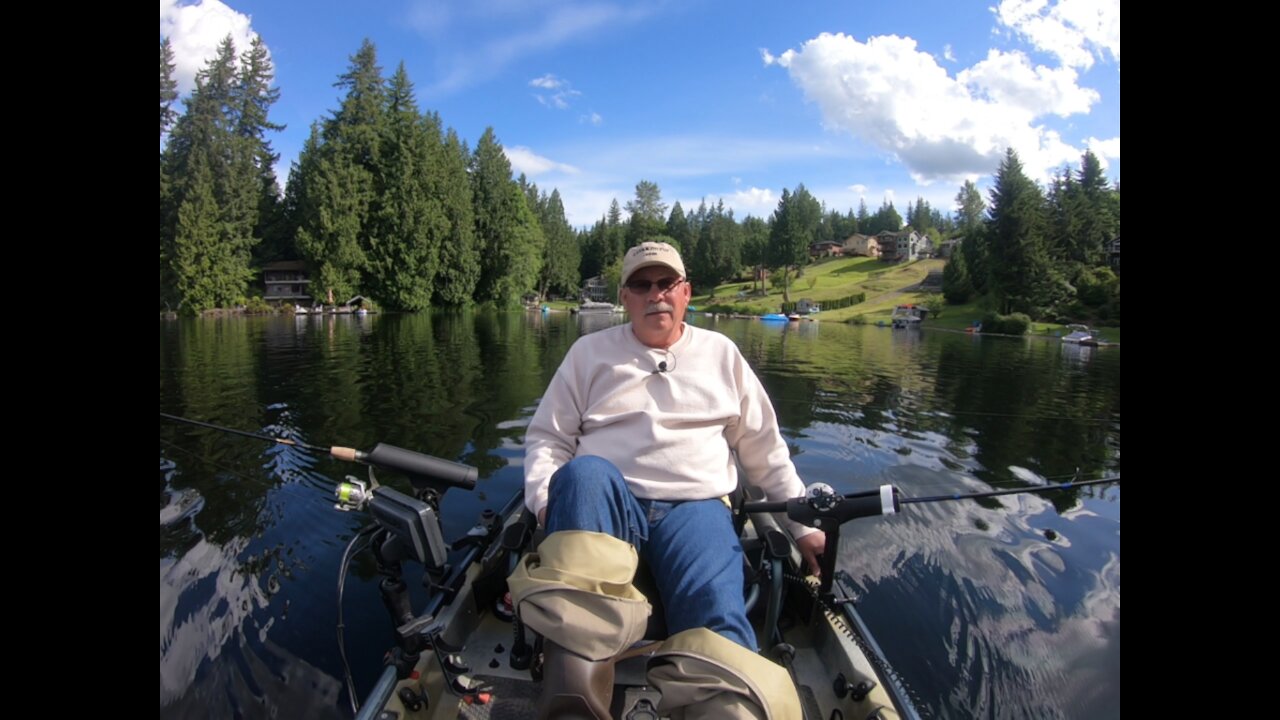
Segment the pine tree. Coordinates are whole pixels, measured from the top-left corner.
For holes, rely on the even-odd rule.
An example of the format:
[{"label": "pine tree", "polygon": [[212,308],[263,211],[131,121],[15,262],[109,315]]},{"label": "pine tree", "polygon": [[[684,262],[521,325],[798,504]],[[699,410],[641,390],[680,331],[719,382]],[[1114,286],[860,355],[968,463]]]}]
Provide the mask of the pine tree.
[{"label": "pine tree", "polygon": [[943,294],[948,304],[962,304],[968,301],[973,293],[973,289],[964,252],[957,247],[953,250],[943,270]]},{"label": "pine tree", "polygon": [[1092,152],[1086,150],[1082,157],[1078,180],[1080,203],[1077,209],[1079,215],[1077,223],[1078,240],[1076,244],[1077,251],[1071,256],[1089,266],[1106,265],[1109,243],[1119,232],[1119,221],[1113,208],[1112,193],[1099,160]]},{"label": "pine tree", "polygon": [[225,304],[229,291],[225,268],[229,263],[230,247],[224,242],[217,204],[214,196],[212,179],[203,155],[198,154],[192,157],[186,191],[178,211],[172,260],[178,306],[184,312],[195,313]]},{"label": "pine tree", "polygon": [[405,67],[402,62],[388,84],[384,135],[377,168],[376,191],[379,199],[370,218],[367,233],[367,267],[365,284],[372,295],[392,309],[414,311],[426,308],[431,301],[440,247],[448,230],[446,217],[437,194],[442,183],[436,178],[438,171],[440,131],[432,119],[424,119],[419,112]]},{"label": "pine tree", "polygon": [[545,201],[540,200],[540,224],[546,244],[545,261],[541,274],[539,297],[545,297],[548,290],[554,290],[563,294],[576,296],[581,280],[578,270],[581,261],[577,237],[565,217],[562,199],[557,188]]},{"label": "pine tree", "polygon": [[1038,318],[1060,300],[1058,296],[1062,286],[1049,261],[1045,237],[1044,198],[1039,188],[1026,176],[1016,152],[1010,147],[998,170],[990,196],[990,216],[987,222],[990,262],[988,273],[988,286],[1001,313],[1022,312]]},{"label": "pine tree", "polygon": [[[253,232],[257,221],[256,182],[252,170],[250,144],[238,134],[240,112],[236,102],[238,87],[235,46],[229,36],[196,77],[196,87],[181,118],[175,124],[161,161],[168,179],[161,211],[161,228],[162,300],[192,312],[219,306],[228,307],[243,301],[252,273],[250,268],[251,252],[258,239]],[[190,277],[193,272],[203,273],[203,277]],[[210,239],[210,232],[216,232],[216,242]]]},{"label": "pine tree", "polygon": [[635,199],[627,203],[625,207],[630,215],[626,236],[626,244],[629,248],[663,234],[666,228],[666,204],[661,201],[661,193],[657,184],[642,179],[635,187]]},{"label": "pine tree", "polygon": [[298,167],[291,177],[291,183],[297,182],[297,248],[312,268],[312,291],[325,302],[344,302],[358,292],[367,263],[369,218],[377,212],[378,197],[376,188],[385,122],[386,91],[373,44],[367,38],[336,85],[347,90],[339,109],[322,125],[313,125],[312,133],[299,156]]},{"label": "pine tree", "polygon": [[752,280],[753,288],[757,278],[766,261],[770,231],[768,224],[762,219],[748,215],[742,222],[742,252],[741,257],[742,263],[752,269]]},{"label": "pine tree", "polygon": [[510,164],[492,129],[487,128],[477,145],[472,161],[471,181],[478,243],[482,251],[480,280],[477,289],[477,300],[491,302],[500,307],[510,307],[518,304],[523,294],[534,289],[540,272],[545,245],[541,228],[520,187],[512,178]]},{"label": "pine tree", "polygon": [[768,254],[770,264],[781,269],[784,275],[784,301],[789,303],[789,267],[802,267],[808,257],[808,246],[812,243],[820,221],[821,206],[801,183],[793,194],[784,188],[780,202],[774,214]]},{"label": "pine tree", "polygon": [[176,113],[172,110],[172,104],[177,100],[176,82],[173,78],[173,72],[176,66],[172,49],[168,39],[163,37],[160,42],[160,136],[162,137],[175,118]]},{"label": "pine tree", "polygon": [[442,190],[441,203],[448,225],[447,234],[441,244],[435,282],[436,302],[450,306],[462,306],[472,301],[480,275],[480,259],[475,237],[475,219],[468,168],[470,163],[470,154],[453,129],[448,129],[443,146],[441,174]]},{"label": "pine tree", "polygon": [[672,207],[671,212],[666,224],[665,234],[673,240],[673,244],[679,251],[691,247],[691,235],[688,222],[680,202],[676,201]]},{"label": "pine tree", "polygon": [[273,168],[280,157],[272,148],[266,133],[282,131],[286,127],[269,120],[270,109],[279,98],[280,90],[272,86],[274,71],[267,49],[260,37],[255,37],[249,49],[241,55],[236,84],[233,89],[232,100],[236,121],[238,184],[247,204],[253,203],[249,233],[255,238],[253,245],[253,257],[260,264],[292,255],[287,229],[284,224],[280,188]]}]

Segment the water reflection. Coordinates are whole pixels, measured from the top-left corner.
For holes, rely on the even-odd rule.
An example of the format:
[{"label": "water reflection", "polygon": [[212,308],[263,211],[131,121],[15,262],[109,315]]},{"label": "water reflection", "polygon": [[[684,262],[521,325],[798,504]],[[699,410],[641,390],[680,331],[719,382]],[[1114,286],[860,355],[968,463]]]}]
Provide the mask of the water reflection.
[{"label": "water reflection", "polygon": [[[692,316],[689,322],[733,338],[765,384],[802,477],[851,491],[893,482],[911,497],[1036,484],[1119,471],[1119,348],[1066,350],[1061,343],[824,323],[771,323]],[[855,522],[844,528],[839,566],[863,594],[861,606],[890,656],[938,717],[1119,717],[1119,489],[919,506],[898,517]],[[483,472],[476,493],[448,492],[442,508],[448,537],[460,536],[483,509],[499,507],[521,484],[524,428],[552,374],[577,336],[625,321],[625,315],[462,312],[397,316],[226,319],[161,323],[161,411],[325,445],[368,447],[382,441],[478,465]],[[252,717],[343,714],[347,702],[334,642],[337,567],[342,548],[364,520],[332,510],[331,484],[353,469],[295,447],[267,446],[202,430],[161,424],[160,471],[161,717]],[[371,687],[389,642],[372,566],[356,563],[346,589],[348,647],[360,693]],[[379,478],[404,490],[400,477]]]}]

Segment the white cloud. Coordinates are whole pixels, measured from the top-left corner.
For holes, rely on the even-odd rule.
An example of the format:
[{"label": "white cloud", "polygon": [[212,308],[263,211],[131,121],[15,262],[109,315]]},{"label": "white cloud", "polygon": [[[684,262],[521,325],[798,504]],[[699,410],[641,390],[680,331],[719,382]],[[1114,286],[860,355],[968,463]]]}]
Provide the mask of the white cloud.
[{"label": "white cloud", "polygon": [[603,125],[603,117],[598,113],[594,111],[588,114],[580,116],[580,122],[587,123],[597,127]]},{"label": "white cloud", "polygon": [[1111,164],[1109,160],[1120,160],[1120,138],[1118,137],[1105,140],[1091,137],[1086,142],[1087,147],[1098,158],[1101,165],[1104,170],[1109,169]]},{"label": "white cloud", "polygon": [[1120,58],[1120,0],[1059,0],[1055,3],[1045,0],[1002,0],[998,8],[993,9],[999,23],[1012,29],[1039,49],[1057,56],[1064,65],[1086,69],[1092,66],[1096,55],[1101,56],[1105,50],[1118,62]]},{"label": "white cloud", "polygon": [[[919,51],[915,39],[892,36],[870,37],[864,44],[847,35],[823,33],[796,50],[787,50],[771,62],[786,69],[807,98],[820,106],[827,129],[847,132],[903,162],[917,183],[926,184],[938,180],[954,182],[971,175],[994,172],[1007,147],[1015,147],[1029,172],[1046,176],[1051,169],[1079,157],[1080,151],[1063,142],[1058,134],[1035,121],[1041,115],[1087,107],[1097,93],[1074,86],[1074,74],[1040,68],[1033,70],[1019,54],[996,54],[959,75],[969,83],[951,77],[930,54]],[[994,74],[998,67],[1019,72],[998,82]]]},{"label": "white cloud", "polygon": [[943,58],[950,62],[956,62],[956,57],[953,48],[951,44],[946,44],[944,47]]},{"label": "white cloud", "polygon": [[248,48],[256,34],[251,28],[250,17],[232,9],[218,0],[202,0],[196,4],[181,5],[175,0],[160,0],[160,36],[168,38],[174,53],[175,63],[174,75],[180,94],[187,94],[195,87],[195,75],[216,53],[218,46],[225,37],[231,36],[238,54]]},{"label": "white cloud", "polygon": [[523,173],[531,178],[548,173],[555,172],[567,174],[577,174],[580,170],[570,165],[557,162],[545,157],[538,155],[528,148],[521,146],[517,146],[503,149],[512,166],[514,173],[518,174]]},{"label": "white cloud", "polygon": [[749,214],[759,217],[767,217],[777,208],[778,198],[771,189],[763,189],[752,186],[746,190],[735,191],[731,196],[724,198],[727,205],[735,210],[735,216],[739,218]]},{"label": "white cloud", "polygon": [[1096,138],[1090,137],[1086,144],[1093,153],[1101,159],[1120,159],[1120,138],[1118,137],[1105,140]]},{"label": "white cloud", "polygon": [[568,81],[550,74],[529,81],[529,86],[556,91],[549,95],[537,94],[533,95],[542,106],[565,110],[570,107],[570,99],[582,95],[582,93],[573,89]]},{"label": "white cloud", "polygon": [[864,197],[866,195],[868,188],[865,184],[855,184],[847,187],[849,191],[850,190],[856,195],[860,197]]},{"label": "white cloud", "polygon": [[984,98],[995,104],[1017,107],[1034,117],[1049,112],[1065,117],[1077,113],[1088,113],[1092,105],[1100,100],[1099,92],[1077,85],[1077,72],[1071,67],[1052,69],[1042,65],[1032,68],[1028,58],[1021,52],[1004,53],[992,48],[985,60],[957,74],[957,81],[968,86],[975,97]]},{"label": "white cloud", "polygon": [[645,20],[661,8],[661,3],[629,4],[577,0],[551,5],[541,2],[514,2],[510,0],[469,0],[465,2],[443,2],[439,0],[413,0],[406,17],[410,26],[429,38],[444,72],[427,92],[443,94],[496,77],[515,62],[530,55],[547,51],[571,42],[596,38],[609,31]]},{"label": "white cloud", "polygon": [[533,79],[529,83],[530,86],[551,90],[560,88],[563,82],[553,74],[547,74],[541,77]]}]

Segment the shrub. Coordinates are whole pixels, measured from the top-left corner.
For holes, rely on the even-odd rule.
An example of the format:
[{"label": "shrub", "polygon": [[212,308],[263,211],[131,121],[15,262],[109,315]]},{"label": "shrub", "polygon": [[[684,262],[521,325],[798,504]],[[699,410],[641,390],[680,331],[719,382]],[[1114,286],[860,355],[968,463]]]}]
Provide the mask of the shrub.
[{"label": "shrub", "polygon": [[1025,335],[1031,323],[1030,317],[1022,313],[1015,313],[1008,315],[1001,315],[990,311],[982,319],[982,332],[1012,335]]}]

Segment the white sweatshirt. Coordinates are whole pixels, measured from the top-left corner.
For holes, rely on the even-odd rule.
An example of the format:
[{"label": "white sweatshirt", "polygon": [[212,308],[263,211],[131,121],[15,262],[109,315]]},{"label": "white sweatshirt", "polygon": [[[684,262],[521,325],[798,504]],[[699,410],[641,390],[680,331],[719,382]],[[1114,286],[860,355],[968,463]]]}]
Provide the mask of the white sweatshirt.
[{"label": "white sweatshirt", "polygon": [[[805,491],[779,431],[776,416],[765,390],[733,342],[722,334],[684,325],[681,338],[668,350],[652,349],[638,342],[629,323],[580,337],[572,346],[545,393],[526,434],[526,505],[536,514],[546,506],[551,475],[575,456],[596,455],[617,465],[635,497],[673,501],[715,498],[731,493],[738,486],[734,449],[750,483],[761,487],[771,501],[800,496]],[[813,529],[789,523],[797,538]]]}]

